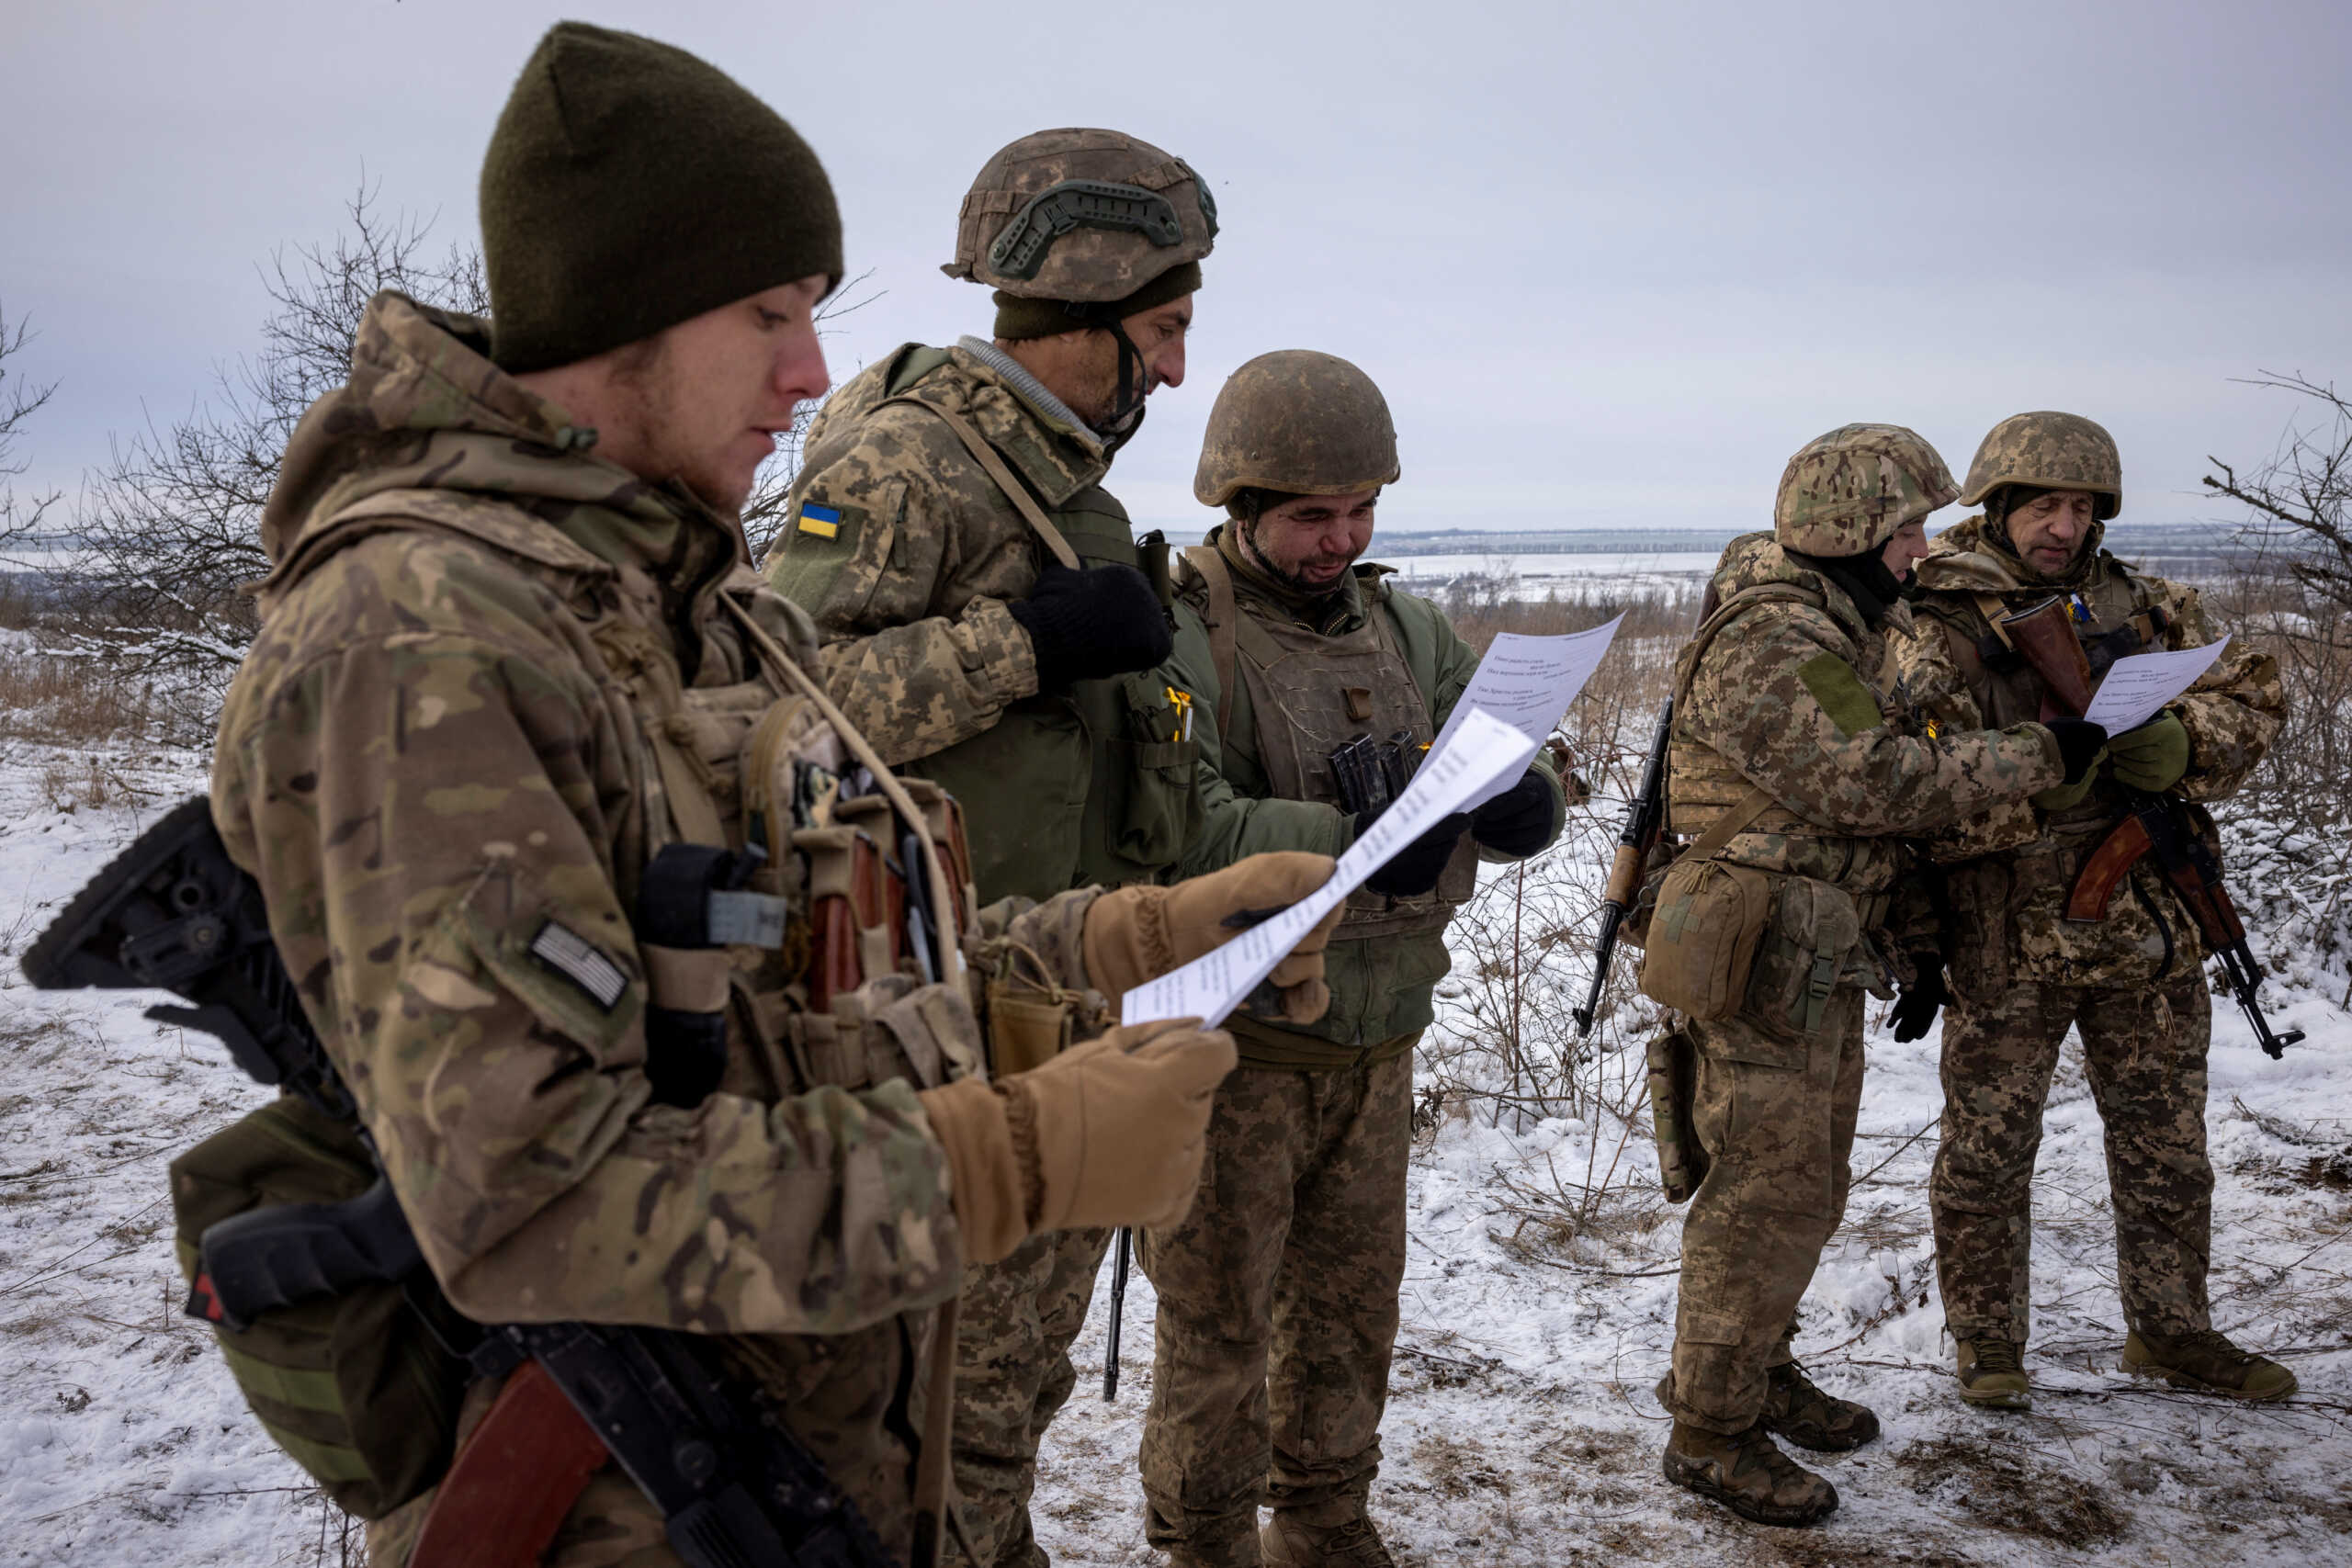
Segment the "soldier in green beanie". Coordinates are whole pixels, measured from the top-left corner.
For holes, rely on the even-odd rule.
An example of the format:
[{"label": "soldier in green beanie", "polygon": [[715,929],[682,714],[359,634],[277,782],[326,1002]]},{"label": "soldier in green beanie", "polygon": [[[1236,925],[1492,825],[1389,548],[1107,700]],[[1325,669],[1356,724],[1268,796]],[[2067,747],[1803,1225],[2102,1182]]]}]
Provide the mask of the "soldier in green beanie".
[{"label": "soldier in green beanie", "polygon": [[[260,884],[273,936],[366,1132],[329,1116],[308,1191],[251,1186],[261,1202],[298,1201],[378,1162],[425,1269],[222,1325],[232,1369],[275,1440],[368,1527],[376,1568],[475,1562],[642,1568],[754,1561],[931,1566],[952,1529],[946,1437],[953,1303],[967,1270],[1047,1232],[1175,1221],[1195,1190],[1210,1090],[1235,1060],[1228,1036],[1177,1024],[1119,1029],[1109,998],[1229,935],[1234,912],[1292,902],[1330,874],[1326,856],[1272,856],[1181,888],[1071,889],[1035,904],[978,904],[958,852],[953,806],[893,770],[821,690],[815,628],[749,570],[738,512],[774,439],[828,383],[811,312],[842,275],[840,222],[823,169],[787,124],[716,68],[652,40],[567,22],[540,41],[496,128],[481,186],[493,322],[379,294],[356,332],[351,377],[304,415],[263,516],[262,627],[223,706],[210,806],[227,852]],[[443,1305],[480,1324],[545,1323],[668,1332],[703,1380],[648,1416],[605,1375],[550,1383],[548,1362],[368,1351],[457,1325]],[[983,1071],[999,1010],[1076,1043],[1015,1081]],[[857,874],[886,858],[917,918],[901,933]],[[1320,1010],[1319,952],[1276,972],[1304,1015]],[[792,1441],[823,1480],[769,1485],[754,1466]],[[681,1420],[694,1404],[737,1411],[736,1431]]]}]

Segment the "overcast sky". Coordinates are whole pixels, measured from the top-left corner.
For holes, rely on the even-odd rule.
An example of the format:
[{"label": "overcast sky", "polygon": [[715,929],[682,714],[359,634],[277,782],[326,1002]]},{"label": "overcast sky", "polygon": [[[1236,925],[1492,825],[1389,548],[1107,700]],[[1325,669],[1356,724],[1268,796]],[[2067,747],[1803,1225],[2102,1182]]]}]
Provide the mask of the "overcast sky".
[{"label": "overcast sky", "polygon": [[702,53],[776,106],[818,148],[841,194],[850,265],[884,292],[831,345],[836,380],[899,343],[986,330],[988,294],[942,277],[962,190],[995,147],[1050,124],[1114,126],[1184,156],[1214,184],[1224,228],[1205,270],[1186,384],[1162,391],[1112,479],[1138,521],[1198,529],[1189,482],[1214,393],[1235,365],[1271,348],[1312,347],[1357,360],[1382,384],[1396,415],[1404,477],[1382,508],[1392,526],[1757,525],[1788,454],[1826,427],[1859,419],[1913,424],[1961,471],[1991,423],[2020,409],[2065,408],[2106,423],[2123,447],[2129,522],[2222,516],[2198,494],[2206,455],[2259,460],[2295,411],[2292,400],[2233,382],[2265,369],[2352,380],[2352,6],[2336,0],[2188,4],[1336,4],[1056,5],[526,4],[504,0],[339,0],[152,5],[0,0],[0,307],[40,334],[14,368],[62,385],[29,435],[34,480],[72,484],[118,431],[187,412],[218,364],[251,351],[265,302],[254,267],[279,245],[330,239],[364,169],[383,208],[436,216],[435,239],[471,241],[479,157],[505,93],[541,29],[564,14],[647,32]]}]

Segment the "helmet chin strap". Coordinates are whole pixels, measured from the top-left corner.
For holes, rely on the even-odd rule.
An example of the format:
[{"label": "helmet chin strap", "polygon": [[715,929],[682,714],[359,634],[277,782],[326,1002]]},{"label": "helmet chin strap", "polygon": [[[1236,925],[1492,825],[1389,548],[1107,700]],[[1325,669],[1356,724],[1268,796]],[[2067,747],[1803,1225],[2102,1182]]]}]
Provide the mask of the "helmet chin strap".
[{"label": "helmet chin strap", "polygon": [[1111,413],[1095,431],[1104,441],[1105,457],[1114,455],[1132,438],[1144,423],[1148,378],[1142,355],[1125,332],[1123,321],[1115,320],[1099,324],[1114,337],[1118,352],[1118,389]]}]

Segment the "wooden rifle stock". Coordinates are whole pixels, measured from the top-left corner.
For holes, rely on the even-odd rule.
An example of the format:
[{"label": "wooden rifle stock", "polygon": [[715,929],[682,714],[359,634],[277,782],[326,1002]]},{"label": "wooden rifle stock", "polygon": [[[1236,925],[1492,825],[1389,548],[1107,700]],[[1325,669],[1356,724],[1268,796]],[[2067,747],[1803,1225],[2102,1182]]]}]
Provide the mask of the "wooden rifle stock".
[{"label": "wooden rifle stock", "polygon": [[2034,605],[2000,619],[1999,630],[2044,682],[2046,695],[2042,717],[2079,716],[2086,711],[2092,699],[2091,678],[2087,659],[2077,636],[2064,598],[2053,595]]}]

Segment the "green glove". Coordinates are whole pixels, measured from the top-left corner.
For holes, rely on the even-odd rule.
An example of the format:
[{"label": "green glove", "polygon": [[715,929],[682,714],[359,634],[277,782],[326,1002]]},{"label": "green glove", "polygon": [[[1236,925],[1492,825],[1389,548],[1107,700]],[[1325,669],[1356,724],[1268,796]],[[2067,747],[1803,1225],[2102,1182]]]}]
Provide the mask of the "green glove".
[{"label": "green glove", "polygon": [[2190,751],[2189,735],[2177,715],[2168,711],[2154,721],[2109,739],[2110,774],[2127,788],[2154,793],[2164,791],[2178,782],[2188,770]]},{"label": "green glove", "polygon": [[2072,784],[2062,784],[2030,796],[2030,805],[2045,813],[2053,814],[2062,813],[2080,804],[2089,793],[2098,774],[2102,761],[2095,759],[2081,779]]}]

